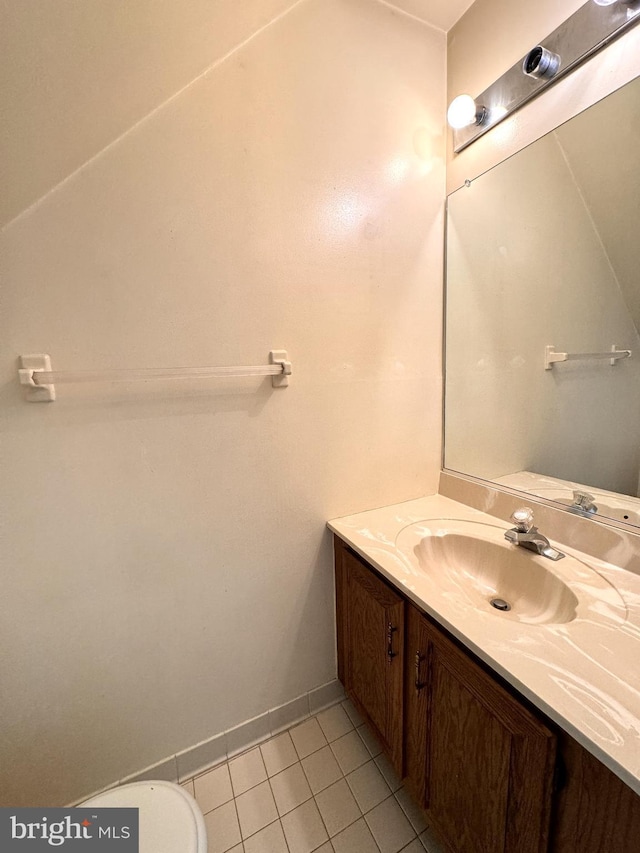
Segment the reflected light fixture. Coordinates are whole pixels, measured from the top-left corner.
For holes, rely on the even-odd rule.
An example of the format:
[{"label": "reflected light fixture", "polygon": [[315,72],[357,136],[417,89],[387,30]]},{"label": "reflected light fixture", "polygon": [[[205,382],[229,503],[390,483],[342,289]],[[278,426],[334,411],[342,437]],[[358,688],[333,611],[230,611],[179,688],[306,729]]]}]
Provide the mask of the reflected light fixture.
[{"label": "reflected light fixture", "polygon": [[468,94],[463,94],[456,97],[449,106],[447,113],[447,119],[450,126],[455,129],[460,129],[475,125],[481,125],[486,118],[487,112],[484,106],[476,104],[475,100]]}]

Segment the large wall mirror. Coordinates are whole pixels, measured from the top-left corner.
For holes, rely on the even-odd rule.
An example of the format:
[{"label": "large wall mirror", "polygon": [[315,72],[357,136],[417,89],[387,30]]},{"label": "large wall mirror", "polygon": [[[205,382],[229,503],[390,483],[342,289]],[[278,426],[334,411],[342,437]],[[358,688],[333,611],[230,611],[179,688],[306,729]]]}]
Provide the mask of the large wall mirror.
[{"label": "large wall mirror", "polygon": [[[447,244],[445,431],[444,467],[557,502],[576,513],[640,525],[640,82],[640,77],[452,194],[448,199]],[[549,351],[569,354],[567,361],[545,362]],[[613,359],[608,356],[613,347],[623,357]]]}]

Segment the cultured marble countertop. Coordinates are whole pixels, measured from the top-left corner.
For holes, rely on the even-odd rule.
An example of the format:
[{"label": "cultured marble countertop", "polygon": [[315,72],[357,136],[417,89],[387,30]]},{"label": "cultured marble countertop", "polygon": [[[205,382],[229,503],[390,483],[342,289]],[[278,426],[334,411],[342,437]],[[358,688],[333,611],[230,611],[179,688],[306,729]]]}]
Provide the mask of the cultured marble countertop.
[{"label": "cultured marble countertop", "polygon": [[[592,606],[572,621],[561,624],[529,624],[503,618],[506,614],[476,607],[464,595],[448,594],[422,570],[409,550],[400,551],[395,542],[400,532],[409,525],[430,520],[450,519],[480,522],[506,530],[512,525],[445,497],[434,495],[329,521],[329,527],[421,609],[439,623],[601,761],[640,795],[640,576],[554,541],[552,545],[584,562],[605,581],[602,606]],[[562,577],[562,560],[545,567]],[[616,618],[608,618],[609,602],[615,602]]]}]

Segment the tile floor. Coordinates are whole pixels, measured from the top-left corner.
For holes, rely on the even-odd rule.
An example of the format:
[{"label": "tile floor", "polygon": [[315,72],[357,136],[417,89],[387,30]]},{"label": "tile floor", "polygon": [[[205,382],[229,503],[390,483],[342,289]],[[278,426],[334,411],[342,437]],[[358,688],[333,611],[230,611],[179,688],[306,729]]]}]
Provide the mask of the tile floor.
[{"label": "tile floor", "polygon": [[420,809],[413,803],[350,702],[345,701],[322,711],[307,720],[183,784],[196,798],[205,816],[210,853],[393,853],[441,853],[441,848],[432,836]]}]

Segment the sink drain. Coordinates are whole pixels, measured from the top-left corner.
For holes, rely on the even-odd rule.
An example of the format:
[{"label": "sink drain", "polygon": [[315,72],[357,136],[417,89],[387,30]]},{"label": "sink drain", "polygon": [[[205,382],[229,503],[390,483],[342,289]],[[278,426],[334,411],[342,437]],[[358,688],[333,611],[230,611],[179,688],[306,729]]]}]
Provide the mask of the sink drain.
[{"label": "sink drain", "polygon": [[500,598],[491,599],[490,604],[495,608],[501,611],[508,611],[511,609],[511,605],[506,601]]}]

